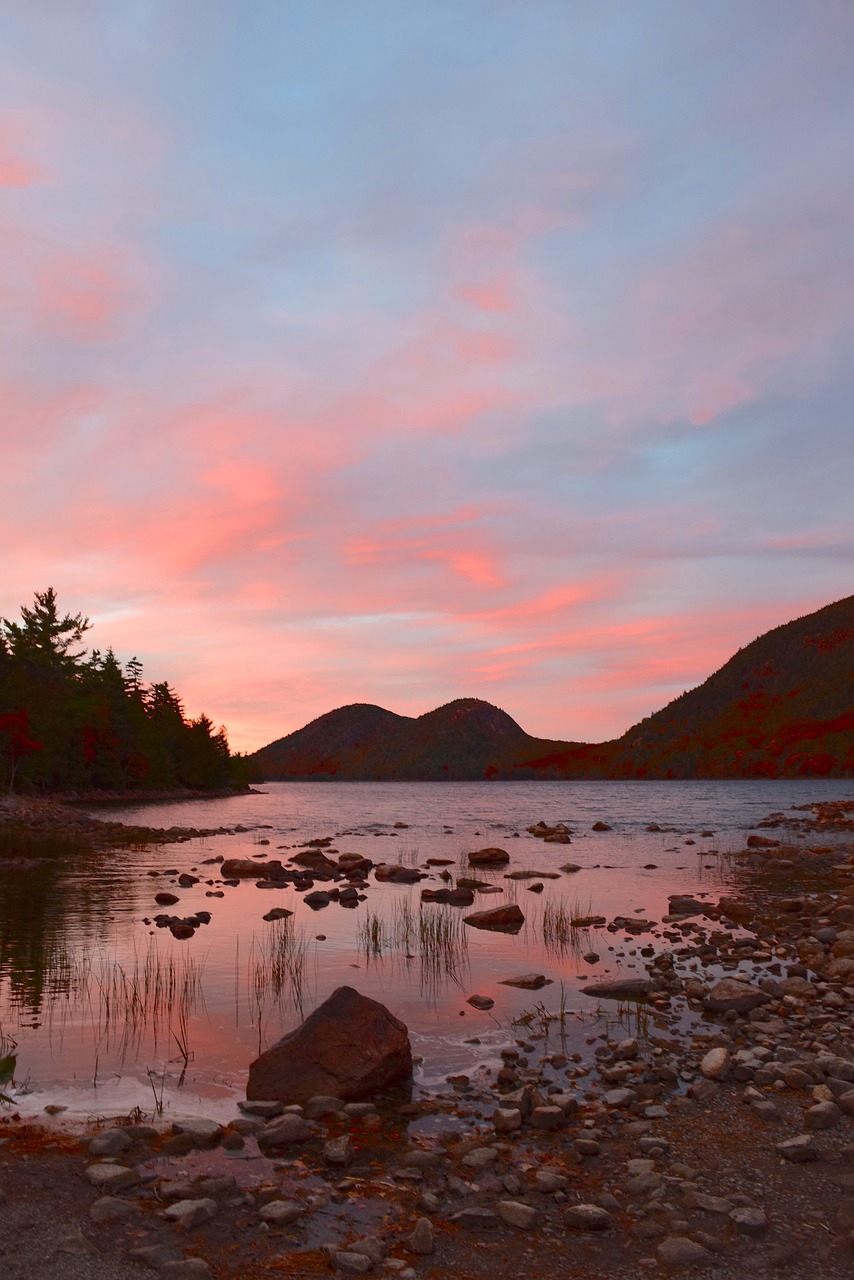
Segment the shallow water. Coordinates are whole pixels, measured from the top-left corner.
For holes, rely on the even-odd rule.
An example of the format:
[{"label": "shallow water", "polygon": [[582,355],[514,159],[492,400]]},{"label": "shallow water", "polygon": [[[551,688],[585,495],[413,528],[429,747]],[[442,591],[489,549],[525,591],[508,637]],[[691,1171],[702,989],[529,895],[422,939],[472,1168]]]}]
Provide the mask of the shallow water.
[{"label": "shallow water", "polygon": [[[258,794],[215,800],[110,807],[109,817],[150,826],[247,827],[249,831],[144,849],[90,852],[54,844],[0,849],[0,857],[25,856],[33,865],[0,874],[0,1033],[17,1051],[16,1081],[28,1080],[33,1092],[19,1104],[31,1110],[54,1100],[83,1110],[118,1111],[166,1105],[211,1113],[243,1089],[249,1062],[343,982],[381,1001],[409,1025],[415,1051],[423,1059],[416,1083],[433,1087],[450,1073],[474,1070],[519,1034],[547,1028],[569,1053],[600,1031],[603,1012],[577,988],[604,976],[643,974],[643,942],[618,931],[566,929],[567,916],[639,914],[660,922],[670,893],[689,892],[714,900],[741,875],[728,855],[743,848],[746,834],[768,813],[811,801],[852,796],[850,781],[793,782],[269,783]],[[329,835],[336,850],[424,868],[428,858],[450,858],[452,875],[470,874],[467,853],[494,844],[511,853],[510,867],[474,873],[501,892],[476,896],[474,909],[420,903],[421,886],[441,886],[438,866],[421,885],[372,884],[355,911],[331,905],[313,913],[296,890],[260,890],[251,879],[231,889],[217,884],[217,855],[285,858],[307,839]],[[158,912],[154,892],[175,888],[176,872],[201,876],[169,912],[211,911],[212,921],[184,943],[148,922]],[[518,902],[527,918],[518,935],[482,932],[462,924],[462,915],[509,901]],[[540,819],[572,828],[571,845],[543,844],[524,829]],[[520,868],[557,873],[538,894],[503,874]],[[542,972],[551,983],[537,992],[502,986],[501,978]],[[496,1000],[491,1012],[477,1012],[465,1002],[473,991]],[[261,918],[274,905],[294,911],[288,922],[271,924]],[[563,1023],[545,1023],[542,1014],[562,1008]],[[574,875],[557,871],[568,861],[582,865]],[[590,831],[597,819],[612,826],[606,833]],[[674,830],[648,833],[650,822]]]}]

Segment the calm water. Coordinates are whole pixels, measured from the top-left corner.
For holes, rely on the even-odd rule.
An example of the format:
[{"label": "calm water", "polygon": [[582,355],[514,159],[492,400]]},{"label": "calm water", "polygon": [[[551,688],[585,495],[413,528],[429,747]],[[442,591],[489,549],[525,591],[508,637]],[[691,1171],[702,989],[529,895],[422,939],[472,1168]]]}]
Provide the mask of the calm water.
[{"label": "calm water", "polygon": [[[112,807],[109,816],[154,826],[247,827],[244,832],[147,849],[70,854],[65,848],[0,848],[0,856],[25,855],[34,865],[0,875],[0,1034],[17,1045],[17,1081],[28,1079],[33,1092],[21,1105],[32,1110],[58,1100],[80,1110],[151,1109],[156,1094],[208,1112],[243,1089],[249,1062],[343,982],[383,1002],[410,1027],[422,1084],[434,1085],[452,1071],[468,1071],[489,1060],[520,1031],[512,1020],[541,1006],[569,1008],[568,1037],[579,1044],[596,1031],[594,1003],[577,989],[592,978],[644,972],[637,943],[621,932],[561,930],[561,915],[643,915],[660,922],[670,893],[686,891],[715,898],[740,875],[727,855],[744,847],[745,834],[770,812],[806,802],[852,796],[850,781],[757,782],[447,783],[270,783],[261,794],[218,800]],[[450,858],[452,875],[468,874],[467,853],[487,845],[503,846],[512,855],[509,870],[555,871],[568,860],[581,865],[581,871],[545,880],[541,895],[497,872],[474,872],[502,892],[476,896],[475,910],[518,901],[527,920],[517,936],[483,932],[461,924],[468,910],[419,902],[421,886],[440,887],[439,866],[422,885],[374,885],[355,911],[331,905],[313,913],[295,890],[259,890],[252,879],[226,889],[217,882],[216,855],[286,858],[306,839],[332,835],[334,849],[424,868],[427,858]],[[175,914],[209,910],[213,920],[185,943],[147,922],[159,911],[153,894],[168,887],[181,895]],[[543,844],[524,829],[540,819],[572,828],[571,845]],[[553,983],[536,992],[502,986],[501,979],[532,972],[544,973]],[[474,992],[495,998],[491,1012],[476,1012],[465,1001]],[[295,913],[284,925],[261,919],[275,905]],[[201,881],[190,889],[175,888],[177,872],[194,871]],[[611,831],[592,833],[596,819],[610,823]],[[643,829],[652,822],[674,830],[651,833]]]}]

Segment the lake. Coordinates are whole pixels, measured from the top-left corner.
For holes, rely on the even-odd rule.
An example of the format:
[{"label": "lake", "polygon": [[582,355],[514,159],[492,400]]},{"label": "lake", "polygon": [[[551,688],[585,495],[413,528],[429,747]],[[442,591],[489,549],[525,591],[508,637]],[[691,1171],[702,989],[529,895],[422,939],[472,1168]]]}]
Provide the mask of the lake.
[{"label": "lake", "polygon": [[[157,1107],[232,1114],[251,1060],[344,982],[383,1002],[408,1025],[419,1063],[416,1087],[437,1087],[449,1073],[472,1071],[561,1007],[567,1050],[580,1049],[600,1031],[604,1011],[578,987],[608,975],[642,976],[644,937],[568,924],[579,917],[640,914],[660,923],[670,894],[684,891],[714,901],[745,874],[729,855],[744,848],[745,837],[767,814],[811,801],[850,798],[854,786],[841,780],[729,782],[267,783],[256,794],[220,799],[88,808],[93,815],[153,826],[229,827],[231,834],[135,850],[71,851],[59,844],[0,848],[0,856],[27,856],[32,865],[0,876],[0,1048],[17,1052],[17,1109],[38,1112],[49,1101],[83,1113],[113,1114]],[[313,912],[294,888],[262,890],[250,879],[228,888],[219,882],[216,857],[288,857],[309,839],[330,836],[337,851],[429,870],[432,878],[412,885],[373,882],[354,911],[331,905]],[[477,894],[473,909],[421,902],[421,887],[442,887],[441,866],[425,867],[429,858],[447,859],[451,875],[475,875],[500,892]],[[156,891],[174,889],[180,899],[172,913],[211,912],[211,921],[185,942],[153,924]],[[526,921],[517,935],[486,932],[462,924],[462,916],[504,902],[517,902]],[[500,846],[512,856],[508,867],[471,872],[466,855],[484,846]],[[573,832],[570,845],[544,843],[525,830],[539,821],[566,824]],[[533,972],[544,974],[551,982],[535,992],[502,985],[502,979]],[[530,881],[505,879],[508,871],[529,870],[554,874],[534,893]],[[490,1011],[476,1011],[466,1001],[474,992],[496,1001]],[[293,912],[286,920],[269,923],[262,918],[274,906]],[[175,887],[183,871],[200,877],[190,888]],[[569,874],[558,869],[570,860],[582,869]],[[598,820],[612,829],[590,830]]]}]

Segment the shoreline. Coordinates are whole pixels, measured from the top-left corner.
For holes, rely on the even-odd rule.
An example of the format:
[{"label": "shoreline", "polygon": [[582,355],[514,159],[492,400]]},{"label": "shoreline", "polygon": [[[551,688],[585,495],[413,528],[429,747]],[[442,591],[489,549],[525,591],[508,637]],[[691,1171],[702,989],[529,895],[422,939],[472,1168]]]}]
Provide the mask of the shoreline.
[{"label": "shoreline", "polygon": [[[232,829],[224,827],[212,828],[178,827],[160,828],[103,820],[80,812],[79,805],[95,802],[88,795],[63,793],[62,796],[27,796],[12,794],[0,795],[0,836],[5,832],[27,839],[54,839],[74,844],[84,844],[94,848],[147,844],[180,843],[198,837],[232,833]],[[170,795],[171,800],[219,798],[223,796],[257,794],[248,789],[240,792],[205,793]],[[97,793],[107,805],[111,802],[108,793]]]},{"label": "shoreline", "polygon": [[[449,1076],[446,1087],[402,1104],[380,1099],[362,1115],[326,1100],[307,1103],[290,1137],[278,1140],[265,1104],[247,1104],[228,1120],[174,1120],[171,1133],[160,1116],[131,1115],[86,1126],[88,1143],[51,1116],[41,1126],[6,1109],[0,1122],[0,1226],[11,1276],[65,1275],[117,1280],[144,1274],[140,1265],[182,1264],[185,1274],[225,1279],[396,1271],[405,1280],[494,1277],[496,1267],[532,1271],[543,1280],[631,1280],[639,1271],[687,1271],[714,1279],[782,1270],[795,1279],[849,1277],[854,1236],[854,801],[811,803],[790,816],[772,815],[759,826],[810,831],[811,847],[786,843],[784,831],[752,838],[739,856],[749,870],[746,888],[713,904],[673,897],[659,936],[640,926],[649,991],[636,1010],[636,1035],[614,1026],[588,1039],[589,1052],[567,1058],[534,1019],[509,1038],[495,1077]],[[667,1011],[684,999],[703,1019],[683,1031],[667,1023]],[[48,1211],[25,1232],[17,1224],[29,1198]],[[842,846],[817,843],[827,829],[852,833]],[[54,1270],[33,1269],[34,1260],[45,1258]],[[71,1258],[96,1270],[73,1272]]]}]

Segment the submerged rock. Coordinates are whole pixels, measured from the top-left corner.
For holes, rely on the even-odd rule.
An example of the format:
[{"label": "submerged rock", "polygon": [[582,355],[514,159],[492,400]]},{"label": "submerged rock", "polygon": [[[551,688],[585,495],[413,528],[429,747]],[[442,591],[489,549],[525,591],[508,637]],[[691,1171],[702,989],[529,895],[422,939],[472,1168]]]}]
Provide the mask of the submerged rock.
[{"label": "submerged rock", "polygon": [[250,1066],[247,1094],[248,1099],[278,1099],[291,1103],[301,1103],[318,1094],[332,1095],[346,1101],[363,1098],[411,1075],[413,1062],[407,1028],[380,1003],[363,996],[350,987],[342,985],[298,1027],[261,1055]]}]

